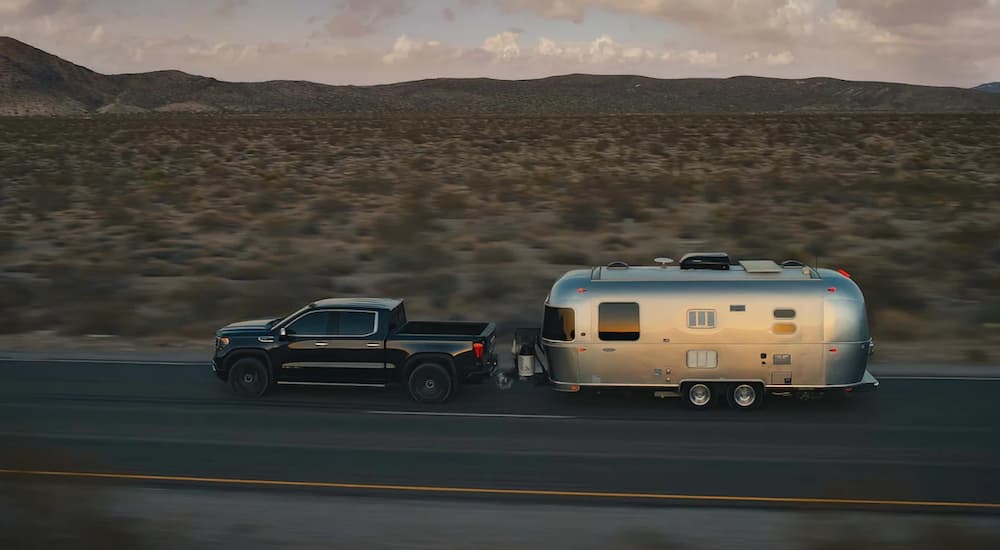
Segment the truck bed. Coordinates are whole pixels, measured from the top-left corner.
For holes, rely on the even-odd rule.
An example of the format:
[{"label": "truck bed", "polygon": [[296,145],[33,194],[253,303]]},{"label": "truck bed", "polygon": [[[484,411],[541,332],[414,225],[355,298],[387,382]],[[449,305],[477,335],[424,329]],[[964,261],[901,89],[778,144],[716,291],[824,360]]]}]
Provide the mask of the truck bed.
[{"label": "truck bed", "polygon": [[393,336],[452,336],[471,337],[482,336],[491,323],[479,322],[445,322],[423,321],[411,321],[402,326]]}]

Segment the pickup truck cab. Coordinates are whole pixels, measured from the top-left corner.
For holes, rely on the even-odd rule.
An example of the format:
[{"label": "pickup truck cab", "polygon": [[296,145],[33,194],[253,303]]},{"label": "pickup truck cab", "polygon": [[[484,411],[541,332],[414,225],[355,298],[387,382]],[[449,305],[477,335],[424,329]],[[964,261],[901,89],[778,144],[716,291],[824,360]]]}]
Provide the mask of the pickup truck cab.
[{"label": "pickup truck cab", "polygon": [[327,299],[316,301],[285,317],[233,323],[218,330],[212,369],[219,378],[228,382],[235,393],[248,397],[260,397],[277,385],[341,386],[384,386],[399,383],[415,401],[429,403],[443,402],[453,396],[463,382],[479,382],[491,376],[496,369],[495,326],[492,322],[450,322],[408,321],[403,301],[394,299],[357,298],[353,299]]}]

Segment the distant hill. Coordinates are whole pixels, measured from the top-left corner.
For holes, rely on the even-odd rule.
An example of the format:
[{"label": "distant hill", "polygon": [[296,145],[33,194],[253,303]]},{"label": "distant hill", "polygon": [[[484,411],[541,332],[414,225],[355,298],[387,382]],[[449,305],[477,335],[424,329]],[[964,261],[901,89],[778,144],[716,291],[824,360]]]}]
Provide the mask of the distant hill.
[{"label": "distant hill", "polygon": [[252,83],[227,82],[171,70],[136,74],[102,75],[8,37],[0,37],[0,115],[65,115],[95,113],[124,114],[148,112],[209,112],[456,113],[596,114],[607,113],[884,111],[917,112],[967,112],[1000,111],[1000,97],[965,89],[876,82],[856,82],[825,78],[790,80],[744,76],[722,79],[657,79],[635,76],[566,75],[533,80],[512,81],[488,79],[436,79],[375,86],[333,86],[301,81],[275,81]]},{"label": "distant hill", "polygon": [[979,85],[974,88],[976,90],[984,91],[992,93],[996,93],[1000,94],[1000,82],[992,82]]}]

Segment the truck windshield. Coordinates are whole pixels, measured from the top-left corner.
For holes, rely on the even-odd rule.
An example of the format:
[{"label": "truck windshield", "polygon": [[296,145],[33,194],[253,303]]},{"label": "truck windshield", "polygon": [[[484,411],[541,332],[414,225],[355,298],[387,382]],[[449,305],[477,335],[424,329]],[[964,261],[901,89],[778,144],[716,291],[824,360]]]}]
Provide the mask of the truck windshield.
[{"label": "truck windshield", "polygon": [[575,339],[575,317],[573,309],[569,308],[559,308],[546,306],[545,309],[542,333],[542,337],[549,340],[562,341],[571,341]]}]

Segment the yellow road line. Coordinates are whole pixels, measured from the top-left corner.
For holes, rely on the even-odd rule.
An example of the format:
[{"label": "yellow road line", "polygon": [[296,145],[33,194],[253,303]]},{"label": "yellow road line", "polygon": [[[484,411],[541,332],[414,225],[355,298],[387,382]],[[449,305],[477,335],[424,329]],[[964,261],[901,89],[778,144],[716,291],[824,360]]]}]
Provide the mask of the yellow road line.
[{"label": "yellow road line", "polygon": [[785,504],[887,506],[926,508],[1000,509],[1000,503],[991,503],[948,501],[926,501],[870,499],[707,495],[586,491],[457,487],[304,481],[271,480],[160,475],[85,472],[9,469],[0,469],[0,475],[13,475],[86,479],[109,479],[143,481],[189,482],[225,485],[242,485],[373,490],[430,493],[573,497],[658,500],[663,501],[701,501],[747,503],[781,503]]}]

